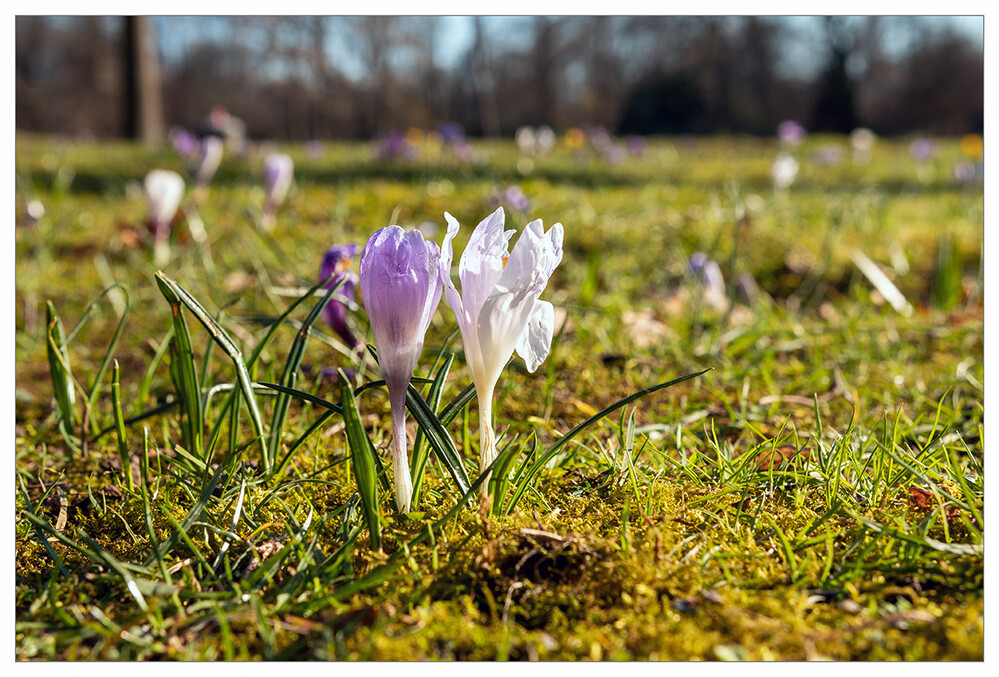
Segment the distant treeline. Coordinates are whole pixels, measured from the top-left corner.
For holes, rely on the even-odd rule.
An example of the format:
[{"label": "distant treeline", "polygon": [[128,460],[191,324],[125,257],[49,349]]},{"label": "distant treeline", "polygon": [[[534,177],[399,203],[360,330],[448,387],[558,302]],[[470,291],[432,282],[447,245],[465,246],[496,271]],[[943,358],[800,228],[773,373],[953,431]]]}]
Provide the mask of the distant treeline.
[{"label": "distant treeline", "polygon": [[[927,17],[829,17],[811,37],[802,38],[800,23],[777,17],[527,17],[501,20],[473,17],[473,38],[464,56],[445,66],[439,53],[446,21],[438,17],[210,17],[214,29],[167,60],[160,55],[175,17],[156,18],[157,31],[135,32],[125,17],[16,17],[16,127],[24,131],[118,137],[139,135],[136,106],[154,106],[152,125],[196,128],[214,105],[223,105],[245,122],[250,137],[295,140],[375,137],[394,129],[460,123],[471,136],[511,135],[521,125],[600,126],[619,134],[774,133],[781,120],[797,119],[810,131],[846,132],[863,125],[880,134],[959,134],[983,130],[983,58],[980,44],[955,31],[946,19]],[[152,54],[155,63],[136,68],[139,53]]]}]

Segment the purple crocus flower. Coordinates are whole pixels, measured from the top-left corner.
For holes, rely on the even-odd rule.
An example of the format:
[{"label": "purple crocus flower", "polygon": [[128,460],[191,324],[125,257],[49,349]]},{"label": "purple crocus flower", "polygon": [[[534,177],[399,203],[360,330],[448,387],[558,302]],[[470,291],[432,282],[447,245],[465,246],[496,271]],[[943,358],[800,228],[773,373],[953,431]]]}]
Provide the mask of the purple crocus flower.
[{"label": "purple crocus flower", "polygon": [[360,341],[355,337],[346,321],[348,308],[344,301],[353,302],[358,279],[355,273],[349,270],[352,260],[356,256],[358,246],[354,243],[342,245],[333,245],[324,254],[319,275],[319,280],[330,278],[325,286],[329,290],[343,279],[343,283],[327,304],[323,310],[323,316],[328,326],[342,338],[348,347],[354,350],[360,347]]},{"label": "purple crocus flower", "polygon": [[398,158],[410,160],[415,159],[418,155],[418,151],[402,132],[394,130],[390,132],[381,140],[377,149],[377,155],[379,160],[390,160]]},{"label": "purple crocus flower", "polygon": [[378,363],[388,389],[393,428],[393,458],[397,507],[402,512],[409,512],[412,494],[405,423],[405,401],[407,388],[423,348],[424,336],[441,298],[442,282],[439,272],[441,252],[435,243],[426,241],[419,230],[406,231],[395,224],[375,232],[364,247],[360,264],[360,287],[378,352]]},{"label": "purple crocus flower", "polygon": [[519,186],[515,185],[511,185],[506,188],[503,195],[504,200],[510,207],[516,211],[526,211],[530,205],[530,201]]},{"label": "purple crocus flower", "polygon": [[799,145],[806,135],[806,129],[796,120],[789,119],[781,122],[778,126],[778,136],[781,142],[791,145]]},{"label": "purple crocus flower", "polygon": [[453,122],[448,122],[440,125],[438,131],[444,144],[450,145],[464,140],[464,131],[461,124]]},{"label": "purple crocus flower", "polygon": [[309,140],[304,147],[305,155],[310,159],[319,159],[325,154],[325,147],[322,141],[316,140]]},{"label": "purple crocus flower", "polygon": [[176,153],[186,160],[191,160],[200,152],[200,143],[198,137],[192,133],[182,128],[175,128],[170,131],[169,136],[173,147]]},{"label": "purple crocus flower", "polygon": [[642,136],[630,136],[627,141],[628,151],[630,155],[637,157],[643,156],[647,147],[647,142]]},{"label": "purple crocus flower", "polygon": [[935,145],[932,140],[924,137],[920,137],[913,140],[909,146],[909,150],[911,157],[918,161],[927,161],[931,159],[935,153]]}]

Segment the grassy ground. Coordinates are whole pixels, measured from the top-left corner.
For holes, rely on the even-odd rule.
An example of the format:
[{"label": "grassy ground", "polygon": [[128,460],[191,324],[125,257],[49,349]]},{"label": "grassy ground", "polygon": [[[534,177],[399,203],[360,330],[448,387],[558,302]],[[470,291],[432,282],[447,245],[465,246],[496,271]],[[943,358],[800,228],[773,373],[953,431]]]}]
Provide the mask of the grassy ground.
[{"label": "grassy ground", "polygon": [[[19,659],[841,659],[980,660],[983,656],[983,433],[982,188],[953,180],[952,166],[964,159],[957,140],[940,142],[934,160],[916,164],[903,142],[879,141],[869,163],[817,164],[813,154],[843,138],[811,138],[797,152],[802,169],[790,191],[775,194],[769,176],[775,142],[725,138],[651,142],[644,156],[611,166],[585,148],[520,159],[510,143],[479,143],[472,165],[429,152],[419,161],[372,162],[367,145],[330,146],[320,160],[293,146],[297,183],[270,237],[254,227],[263,203],[259,154],[227,158],[207,193],[184,209],[203,221],[209,239],[199,244],[180,219],[171,260],[158,283],[144,236],[141,179],[151,167],[183,168],[170,151],[21,137],[17,142],[16,343],[16,654]],[[544,296],[566,315],[549,358],[533,376],[514,360],[500,379],[494,408],[500,447],[519,473],[488,509],[460,500],[460,487],[432,452],[414,514],[398,515],[384,475],[364,494],[347,434],[358,430],[321,402],[293,398],[282,423],[273,389],[252,387],[260,430],[237,377],[279,384],[306,337],[295,387],[338,406],[341,384],[322,375],[322,367],[352,368],[356,387],[380,378],[376,370],[349,357],[321,323],[302,333],[313,299],[288,310],[315,281],[322,253],[333,242],[358,242],[383,225],[436,223],[440,242],[445,209],[464,223],[456,251],[507,186],[516,184],[532,202],[524,214],[507,206],[507,227],[521,228],[532,217],[565,225],[565,257]],[[418,376],[441,376],[443,406],[470,383],[450,309],[443,303],[428,334]],[[476,409],[459,399],[446,429],[472,482],[478,477]],[[376,386],[356,392],[360,424],[380,451],[390,437],[386,394]],[[686,269],[695,250],[718,261],[729,285],[726,303],[711,305]],[[855,263],[856,249],[880,265],[913,307],[909,315],[895,311]],[[210,316],[202,323],[184,302],[176,305],[190,332],[191,356],[166,349],[184,333],[171,312],[169,280],[185,290]],[[643,396],[568,437],[578,424],[640,389],[706,369],[703,375]],[[51,301],[67,336],[63,361],[48,355],[46,301]],[[67,361],[77,394],[61,415],[52,382],[66,377]],[[734,281],[747,272],[759,286],[751,301],[740,297]],[[46,210],[37,224],[24,223],[32,199]],[[238,354],[213,341],[206,324],[230,338]],[[381,542],[375,548],[367,517],[375,509]],[[352,317],[359,334],[368,329],[362,309]],[[115,433],[116,403],[126,424]],[[186,366],[196,386],[184,388]]]}]

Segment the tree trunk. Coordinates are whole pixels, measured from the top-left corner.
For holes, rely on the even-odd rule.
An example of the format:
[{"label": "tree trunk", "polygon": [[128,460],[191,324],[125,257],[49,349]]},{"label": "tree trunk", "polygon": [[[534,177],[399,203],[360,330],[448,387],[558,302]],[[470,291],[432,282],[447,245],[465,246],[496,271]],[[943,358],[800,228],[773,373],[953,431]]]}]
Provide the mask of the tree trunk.
[{"label": "tree trunk", "polygon": [[160,71],[157,42],[152,18],[147,16],[127,16],[124,24],[125,112],[126,137],[149,143],[162,143],[165,137],[165,127],[163,117]]}]

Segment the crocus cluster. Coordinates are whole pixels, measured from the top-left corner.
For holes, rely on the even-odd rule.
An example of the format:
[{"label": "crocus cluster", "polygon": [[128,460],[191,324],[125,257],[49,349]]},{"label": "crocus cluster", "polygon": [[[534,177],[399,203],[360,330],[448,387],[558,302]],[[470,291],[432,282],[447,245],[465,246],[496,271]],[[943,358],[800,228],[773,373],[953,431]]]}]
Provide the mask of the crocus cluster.
[{"label": "crocus cluster", "polygon": [[441,249],[418,230],[406,231],[395,225],[377,231],[365,245],[360,264],[360,287],[377,348],[378,363],[388,389],[393,429],[392,449],[397,508],[408,512],[412,493],[405,425],[405,394],[423,347],[424,336],[443,292],[455,315],[463,340],[465,355],[478,398],[480,443],[480,470],[486,469],[496,456],[492,419],[492,395],[502,370],[515,351],[525,360],[528,370],[533,373],[549,354],[554,328],[554,306],[539,298],[562,257],[563,227],[557,223],[546,232],[540,220],[530,222],[511,251],[508,244],[515,230],[504,230],[505,213],[500,207],[475,228],[459,262],[460,293],[451,278],[452,244],[461,226],[451,214],[445,213],[448,228]]},{"label": "crocus cluster", "polygon": [[546,155],[554,148],[557,138],[551,127],[547,125],[542,125],[536,129],[530,126],[523,126],[518,129],[515,135],[515,141],[520,152],[527,155],[533,154],[542,155]]},{"label": "crocus cluster", "polygon": [[414,160],[419,158],[419,151],[415,145],[409,140],[405,134],[397,130],[393,130],[380,140],[377,144],[375,151],[377,159],[381,161],[389,161],[398,159],[407,160]]}]

